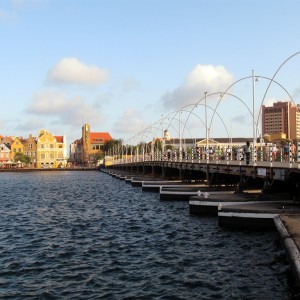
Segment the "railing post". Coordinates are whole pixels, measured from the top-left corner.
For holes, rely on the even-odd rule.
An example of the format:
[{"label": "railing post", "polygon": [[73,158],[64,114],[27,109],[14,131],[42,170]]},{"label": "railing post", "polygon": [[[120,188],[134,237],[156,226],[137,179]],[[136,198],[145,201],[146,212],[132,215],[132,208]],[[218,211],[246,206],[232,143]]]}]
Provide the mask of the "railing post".
[{"label": "railing post", "polygon": [[300,143],[298,140],[297,145],[297,161],[299,164],[300,160]]},{"label": "railing post", "polygon": [[270,145],[269,149],[270,163],[270,167],[272,167],[273,156],[272,155],[272,148]]},{"label": "railing post", "polygon": [[229,163],[229,145],[226,149],[226,160],[228,166]]},{"label": "railing post", "polygon": [[192,155],[191,153],[192,157],[192,162],[193,164],[194,156],[194,151],[192,147]]},{"label": "railing post", "polygon": [[292,145],[290,141],[289,144],[289,164],[291,169],[292,165],[292,161],[293,159],[292,152]]},{"label": "railing post", "polygon": [[209,149],[207,148],[205,148],[206,158],[207,165],[209,162],[209,158],[210,160],[209,155]]}]

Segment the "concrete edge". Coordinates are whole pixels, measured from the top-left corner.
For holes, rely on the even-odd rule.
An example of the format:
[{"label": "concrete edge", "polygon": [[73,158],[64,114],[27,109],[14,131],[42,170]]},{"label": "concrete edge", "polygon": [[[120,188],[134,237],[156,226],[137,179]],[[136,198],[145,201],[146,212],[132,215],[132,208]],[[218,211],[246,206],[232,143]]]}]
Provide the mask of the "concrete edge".
[{"label": "concrete edge", "polygon": [[274,216],[274,221],[276,229],[277,229],[280,236],[281,243],[286,253],[291,266],[298,285],[299,287],[300,285],[300,253],[298,248],[281,220],[279,215],[275,217]]}]

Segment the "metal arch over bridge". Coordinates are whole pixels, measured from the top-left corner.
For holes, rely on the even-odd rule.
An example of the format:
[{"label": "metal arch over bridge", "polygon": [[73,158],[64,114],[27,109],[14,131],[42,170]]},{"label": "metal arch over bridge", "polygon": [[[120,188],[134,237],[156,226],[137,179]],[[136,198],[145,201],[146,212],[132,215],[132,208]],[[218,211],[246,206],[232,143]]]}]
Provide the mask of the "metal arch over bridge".
[{"label": "metal arch over bridge", "polygon": [[[246,178],[261,181],[265,186],[275,181],[285,182],[288,187],[292,183],[292,189],[299,191],[300,180],[299,176],[300,156],[300,144],[297,140],[296,146],[290,141],[287,155],[283,145],[275,150],[273,143],[264,143],[258,133],[258,127],[261,109],[272,82],[274,83],[286,93],[291,102],[295,103],[289,92],[279,83],[275,79],[276,75],[288,61],[300,53],[297,52],[284,61],[277,70],[272,78],[254,74],[237,80],[221,92],[205,93],[203,97],[195,103],[180,108],[155,122],[151,126],[147,126],[125,142],[125,149],[131,149],[129,159],[128,151],[124,152],[124,148],[120,147],[121,151],[112,157],[112,167],[128,170],[134,170],[148,174],[153,174],[195,180],[199,177],[205,177],[208,182],[214,181],[216,177],[240,182]],[[220,103],[224,97],[231,97],[243,103],[252,120],[253,134],[249,139],[251,152],[247,159],[242,148],[246,141],[236,141],[233,137],[229,137],[229,131],[218,109]],[[231,92],[232,87],[242,81],[252,78],[252,107],[248,106],[245,101]],[[205,130],[205,138],[197,141],[195,138],[187,145],[188,138],[184,135],[186,131],[191,136],[188,122],[191,116],[196,116],[200,121],[199,129]],[[262,99],[257,117],[255,117],[255,107],[256,99],[255,82],[257,78],[269,80],[269,83]],[[219,142],[211,137],[211,130],[215,115],[218,116],[229,140]],[[173,142],[167,142],[164,136],[164,129],[174,129],[178,138],[173,138]],[[207,105],[207,97],[220,94],[220,98],[214,109]],[[196,107],[204,107],[204,116],[196,114]],[[208,121],[208,108],[214,111]],[[296,192],[293,196],[299,199],[300,192]],[[182,116],[184,112],[188,114],[185,120]],[[149,140],[144,141],[145,137]],[[161,129],[161,137],[159,133]]]}]

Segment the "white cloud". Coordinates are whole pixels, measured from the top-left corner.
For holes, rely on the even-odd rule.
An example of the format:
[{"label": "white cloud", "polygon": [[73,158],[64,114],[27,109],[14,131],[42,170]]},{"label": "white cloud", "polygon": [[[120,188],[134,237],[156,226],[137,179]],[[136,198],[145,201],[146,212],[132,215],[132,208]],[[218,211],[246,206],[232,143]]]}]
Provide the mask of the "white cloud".
[{"label": "white cloud", "polygon": [[57,123],[69,125],[80,126],[85,122],[96,124],[99,124],[103,122],[104,118],[100,110],[96,105],[92,104],[80,97],[69,97],[65,94],[61,92],[47,91],[36,94],[33,98],[26,112],[31,114],[48,117],[56,117],[55,123]]},{"label": "white cloud", "polygon": [[203,97],[205,92],[211,93],[224,91],[234,80],[233,75],[228,72],[223,66],[203,65],[197,65],[187,76],[182,85],[173,91],[166,93],[162,98],[162,100],[164,107],[170,109],[170,108],[177,109],[185,105],[195,103]]},{"label": "white cloud", "polygon": [[143,121],[142,117],[136,110],[129,108],[123,114],[115,123],[113,127],[114,127],[114,131],[118,132],[119,133],[134,134],[138,132],[142,129]]},{"label": "white cloud", "polygon": [[52,91],[48,92],[42,92],[35,94],[29,107],[26,111],[34,114],[47,115],[51,115],[63,112],[67,109],[68,101],[65,94],[61,92],[57,92]]},{"label": "white cloud", "polygon": [[73,57],[74,58],[65,58],[59,61],[48,73],[48,80],[53,82],[60,83],[78,84],[87,85],[98,85],[104,83],[108,78],[108,71],[97,67],[96,66],[88,65],[84,63]]},{"label": "white cloud", "polygon": [[20,122],[20,120],[15,129],[23,132],[28,134],[29,133],[33,134],[34,135],[36,134],[39,128],[43,128],[44,126],[43,120],[40,120],[42,119],[35,117],[37,118],[31,118],[28,120],[24,120],[23,118]]},{"label": "white cloud", "polygon": [[264,103],[263,104],[263,105],[268,106],[272,106],[273,104],[274,103],[279,101],[279,100],[273,97],[274,98],[269,98],[265,99]]}]

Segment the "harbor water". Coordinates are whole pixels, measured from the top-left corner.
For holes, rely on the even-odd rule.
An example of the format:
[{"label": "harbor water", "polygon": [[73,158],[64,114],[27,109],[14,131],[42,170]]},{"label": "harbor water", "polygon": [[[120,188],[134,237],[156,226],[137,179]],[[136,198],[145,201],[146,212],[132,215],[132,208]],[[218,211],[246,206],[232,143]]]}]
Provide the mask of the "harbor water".
[{"label": "harbor water", "polygon": [[300,295],[295,285],[284,253],[280,245],[277,232],[255,232],[223,229],[218,226],[217,218],[193,216],[189,214],[188,202],[175,201],[159,201],[159,194],[144,192],[106,174],[96,171],[46,171],[44,172],[9,172],[0,174],[0,299],[298,299]]}]

